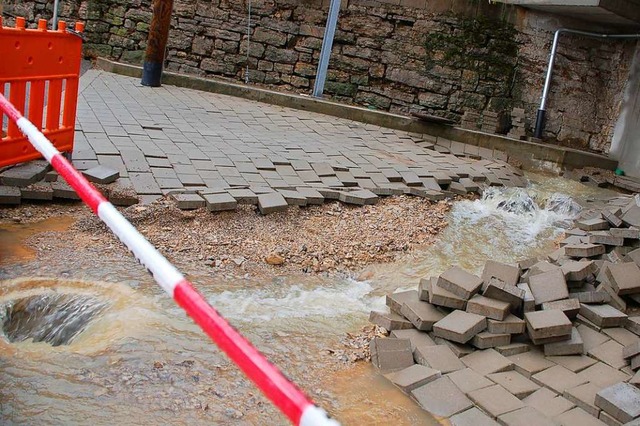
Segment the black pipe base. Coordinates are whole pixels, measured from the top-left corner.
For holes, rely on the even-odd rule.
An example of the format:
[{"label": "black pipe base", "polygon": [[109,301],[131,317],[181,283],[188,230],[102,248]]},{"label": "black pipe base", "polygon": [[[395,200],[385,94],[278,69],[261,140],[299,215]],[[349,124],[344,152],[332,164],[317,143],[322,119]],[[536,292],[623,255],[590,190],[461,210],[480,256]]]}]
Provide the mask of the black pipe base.
[{"label": "black pipe base", "polygon": [[546,110],[540,109],[539,109],[537,113],[536,124],[534,133],[534,137],[542,140],[542,136],[544,128],[544,124],[546,112]]},{"label": "black pipe base", "polygon": [[163,67],[163,63],[154,63],[145,61],[143,64],[143,70],[141,83],[143,86],[156,87],[160,87]]}]

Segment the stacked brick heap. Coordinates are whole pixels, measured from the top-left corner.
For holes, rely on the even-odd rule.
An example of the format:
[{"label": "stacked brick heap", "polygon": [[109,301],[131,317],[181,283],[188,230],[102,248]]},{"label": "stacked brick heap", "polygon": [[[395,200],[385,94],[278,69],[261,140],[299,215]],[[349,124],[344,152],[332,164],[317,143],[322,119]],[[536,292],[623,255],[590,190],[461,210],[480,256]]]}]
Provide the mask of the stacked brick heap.
[{"label": "stacked brick heap", "polygon": [[635,198],[622,197],[611,200],[604,210],[585,212],[558,249],[543,260],[531,259],[512,265],[487,260],[481,276],[471,274],[458,267],[452,267],[439,276],[422,279],[417,290],[404,291],[386,296],[391,313],[371,312],[370,321],[390,331],[392,338],[376,338],[371,343],[372,362],[385,373],[387,378],[411,396],[426,410],[438,416],[450,417],[453,424],[497,424],[508,425],[531,424],[600,424],[617,425],[640,420],[640,208]]},{"label": "stacked brick heap", "polygon": [[488,133],[495,133],[498,127],[499,116],[499,112],[488,111],[483,112],[482,131]]},{"label": "stacked brick heap", "polygon": [[513,108],[511,115],[511,122],[512,126],[507,136],[514,139],[522,139],[526,136],[526,132],[525,111],[523,108]]},{"label": "stacked brick heap", "polygon": [[461,126],[466,129],[477,130],[479,126],[478,124],[480,120],[480,113],[470,110],[466,110],[462,117]]}]

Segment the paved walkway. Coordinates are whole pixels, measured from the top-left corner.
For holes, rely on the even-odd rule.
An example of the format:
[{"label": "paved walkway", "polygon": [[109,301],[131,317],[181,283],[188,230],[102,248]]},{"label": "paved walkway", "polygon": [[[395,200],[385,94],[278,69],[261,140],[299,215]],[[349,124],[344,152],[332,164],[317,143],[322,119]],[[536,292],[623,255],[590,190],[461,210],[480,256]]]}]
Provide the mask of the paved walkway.
[{"label": "paved walkway", "polygon": [[[120,171],[119,185],[133,187],[143,202],[149,202],[168,192],[187,188],[190,192],[219,193],[240,188],[249,189],[255,194],[281,191],[289,203],[303,204],[310,193],[291,192],[303,188],[317,188],[325,197],[337,198],[340,192],[367,189],[378,195],[406,193],[438,199],[455,192],[462,193],[477,190],[477,183],[521,185],[522,181],[508,166],[494,157],[505,159],[505,154],[445,141],[434,147],[435,139],[357,122],[215,94],[170,86],[155,88],[142,87],[137,79],[90,69],[82,78],[73,163],[81,170],[101,164]],[[446,154],[450,150],[461,156],[465,150],[477,160]],[[369,191],[355,191],[356,196]]]}]

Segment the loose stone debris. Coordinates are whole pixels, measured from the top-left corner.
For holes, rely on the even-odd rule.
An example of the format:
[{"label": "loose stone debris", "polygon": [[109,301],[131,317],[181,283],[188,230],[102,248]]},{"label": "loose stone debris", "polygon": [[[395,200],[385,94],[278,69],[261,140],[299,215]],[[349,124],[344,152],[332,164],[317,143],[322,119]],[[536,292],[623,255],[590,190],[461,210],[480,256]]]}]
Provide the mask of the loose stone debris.
[{"label": "loose stone debris", "polygon": [[[371,312],[370,322],[391,332],[389,337],[375,336],[370,345],[371,355],[390,380],[432,414],[449,418],[452,424],[473,424],[534,425],[603,425],[640,424],[640,212],[640,195],[612,197],[604,208],[583,211],[572,229],[568,230],[558,249],[543,259],[526,259],[513,266],[487,260],[481,278],[454,265],[437,277],[423,277],[417,289],[388,295],[385,301],[391,312]],[[395,340],[398,349],[387,363],[380,349],[388,340]],[[446,391],[448,398],[437,396]]]}]

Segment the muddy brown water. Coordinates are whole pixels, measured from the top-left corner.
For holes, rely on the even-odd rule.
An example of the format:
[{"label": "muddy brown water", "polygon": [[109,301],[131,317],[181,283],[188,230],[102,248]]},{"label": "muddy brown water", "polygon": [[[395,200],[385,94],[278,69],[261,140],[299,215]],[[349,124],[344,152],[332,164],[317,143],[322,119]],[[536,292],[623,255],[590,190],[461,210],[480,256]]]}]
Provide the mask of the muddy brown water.
[{"label": "muddy brown water", "polygon": [[[74,221],[69,218],[58,218],[34,224],[0,224],[0,312],[17,300],[63,294],[106,305],[69,343],[57,346],[28,340],[11,343],[6,336],[0,336],[0,424],[234,424],[243,425],[287,424],[286,420],[243,376],[131,258],[93,253],[45,253],[36,259],[24,241],[41,232],[63,232]],[[338,348],[346,332],[356,332],[366,324],[369,310],[384,308],[384,294],[399,289],[414,288],[421,277],[438,274],[454,263],[478,273],[487,257],[508,262],[548,252],[571,216],[571,212],[545,210],[554,193],[566,194],[581,202],[606,198],[614,194],[557,178],[529,175],[535,184],[524,195],[517,190],[496,193],[487,200],[457,202],[449,215],[449,225],[435,245],[414,252],[393,263],[366,267],[372,278],[364,283],[341,277],[274,277],[268,280],[230,280],[190,270],[200,291],[254,344],[319,403],[344,424],[434,425],[439,423],[389,383],[366,362],[346,367],[325,350]],[[525,211],[530,199],[534,201],[535,211]],[[571,205],[567,198],[559,198],[564,208]]]}]

